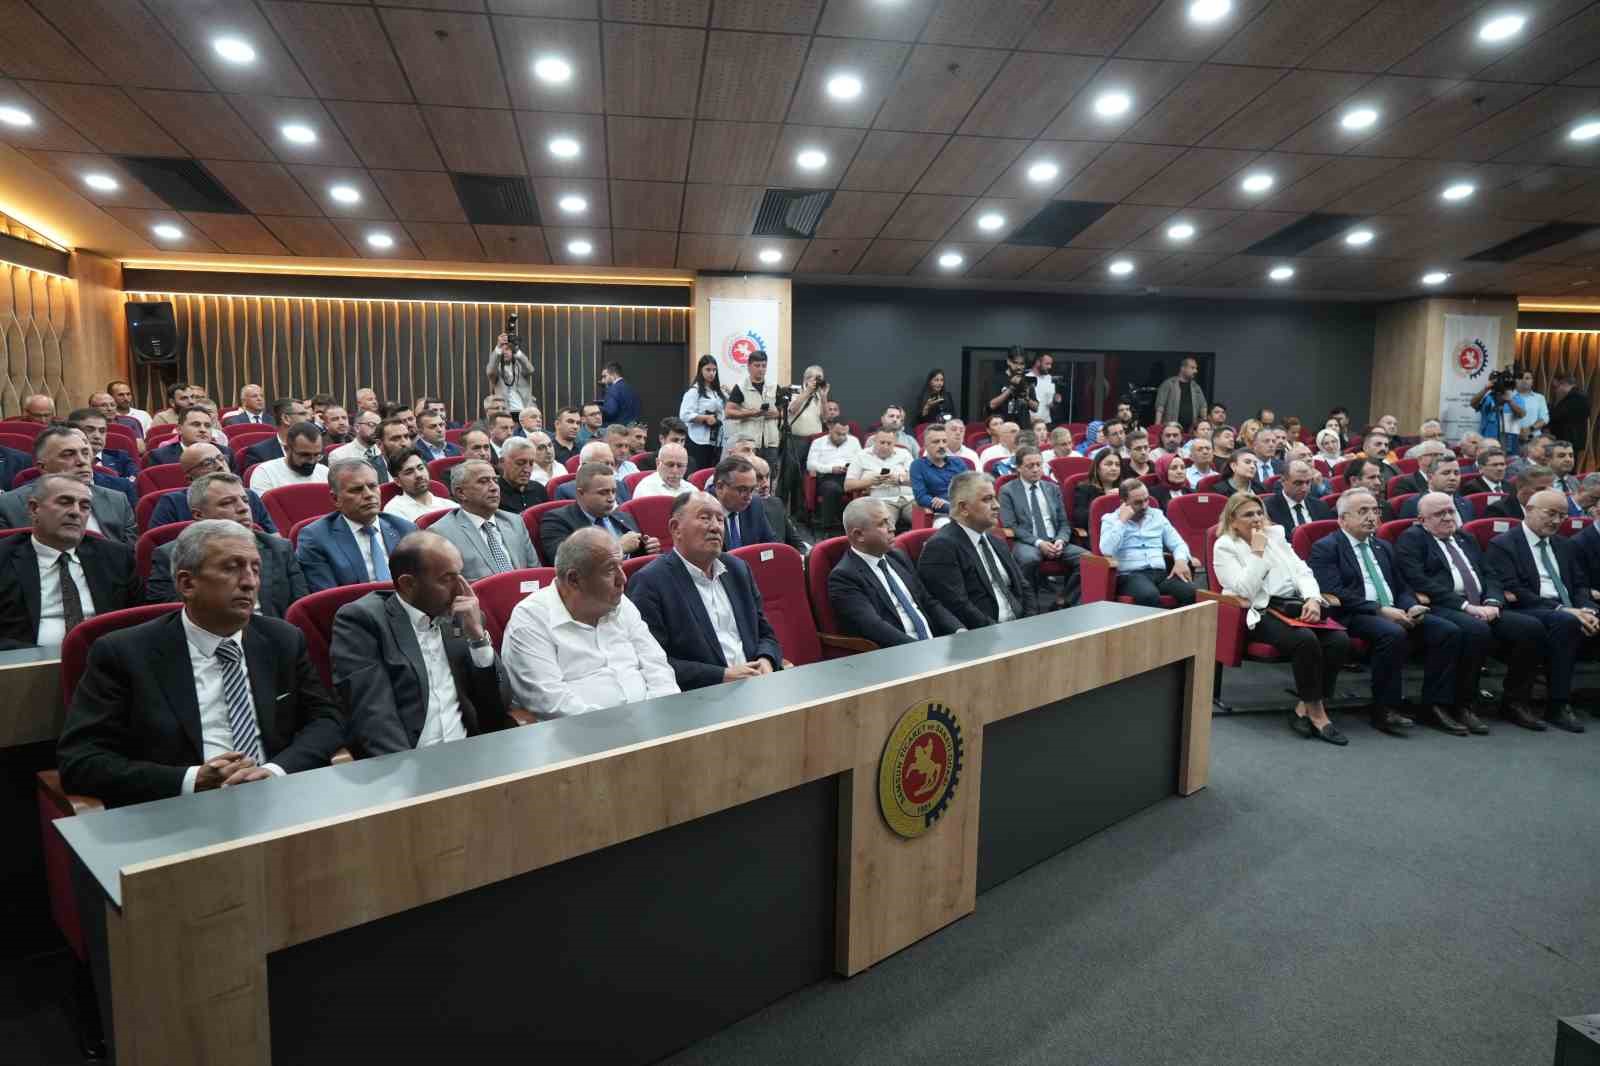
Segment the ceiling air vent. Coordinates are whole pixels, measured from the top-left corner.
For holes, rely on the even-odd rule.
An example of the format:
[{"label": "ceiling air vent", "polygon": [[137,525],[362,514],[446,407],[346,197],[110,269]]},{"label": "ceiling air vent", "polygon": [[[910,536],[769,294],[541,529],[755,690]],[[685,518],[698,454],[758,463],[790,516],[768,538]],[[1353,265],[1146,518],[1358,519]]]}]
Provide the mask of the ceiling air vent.
[{"label": "ceiling air vent", "polygon": [[1467,261],[1484,262],[1509,262],[1556,245],[1580,238],[1600,227],[1595,223],[1553,222],[1536,228],[1496,245],[1466,257]]},{"label": "ceiling air vent", "polygon": [[190,159],[118,156],[119,163],[168,206],[178,211],[235,214],[247,214],[247,210],[213,177],[199,164]]},{"label": "ceiling air vent", "polygon": [[1006,244],[1059,247],[1064,246],[1080,233],[1092,225],[1113,208],[1116,204],[1081,201],[1053,201],[1006,239]]},{"label": "ceiling air vent", "polygon": [[768,189],[765,194],[757,214],[752,234],[756,236],[798,238],[811,238],[824,211],[830,203],[833,195],[832,191],[794,190]]},{"label": "ceiling air vent", "polygon": [[1314,213],[1279,230],[1239,254],[1255,256],[1292,257],[1345,232],[1364,220],[1364,216]]},{"label": "ceiling air vent", "polygon": [[474,224],[520,226],[540,226],[540,216],[526,179],[522,177],[511,176],[452,173],[451,177],[459,200],[469,222]]}]

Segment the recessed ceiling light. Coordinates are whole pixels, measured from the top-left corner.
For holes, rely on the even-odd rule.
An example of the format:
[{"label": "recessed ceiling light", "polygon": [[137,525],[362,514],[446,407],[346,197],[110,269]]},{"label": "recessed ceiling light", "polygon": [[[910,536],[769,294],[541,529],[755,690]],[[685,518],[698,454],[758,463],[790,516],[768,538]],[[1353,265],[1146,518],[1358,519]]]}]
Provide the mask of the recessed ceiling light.
[{"label": "recessed ceiling light", "polygon": [[1429,285],[1438,285],[1448,280],[1451,275],[1448,273],[1440,271],[1435,271],[1423,275],[1421,279],[1422,283]]},{"label": "recessed ceiling light", "polygon": [[154,235],[160,238],[168,240],[173,240],[180,239],[183,235],[183,231],[177,226],[163,223],[155,225],[151,228]]},{"label": "recessed ceiling light", "polygon": [[96,173],[84,175],[83,180],[85,184],[94,189],[102,191],[112,191],[119,188],[119,183],[113,178],[108,175]]},{"label": "recessed ceiling light", "polygon": [[1478,33],[1479,40],[1492,43],[1502,41],[1517,34],[1525,24],[1525,17],[1515,13],[1500,15],[1492,18],[1483,24]]},{"label": "recessed ceiling light", "polygon": [[981,230],[992,231],[1003,227],[1006,221],[1005,216],[996,212],[991,212],[981,215],[977,220],[977,225]]},{"label": "recessed ceiling light", "polygon": [[1189,18],[1194,22],[1203,23],[1209,23],[1217,21],[1226,16],[1232,9],[1232,0],[1193,0],[1188,9]]},{"label": "recessed ceiling light", "polygon": [[1095,99],[1093,106],[1095,112],[1102,117],[1111,118],[1120,116],[1128,112],[1132,104],[1132,98],[1126,93],[1118,91],[1104,92]]},{"label": "recessed ceiling light", "polygon": [[1368,107],[1360,107],[1347,112],[1341,119],[1341,126],[1347,130],[1356,131],[1367,129],[1376,123],[1379,117],[1379,112],[1375,109]]},{"label": "recessed ceiling light", "polygon": [[1180,222],[1169,227],[1167,231],[1167,235],[1170,239],[1182,241],[1190,239],[1195,235],[1196,231],[1195,227],[1190,224]]},{"label": "recessed ceiling light", "polygon": [[1582,123],[1572,129],[1568,135],[1569,139],[1581,142],[1593,140],[1600,136],[1600,120],[1590,120]]},{"label": "recessed ceiling light", "polygon": [[826,87],[828,94],[836,99],[845,100],[855,99],[861,94],[863,87],[861,80],[856,76],[848,74],[838,74],[828,80]]},{"label": "recessed ceiling light", "polygon": [[943,268],[948,269],[953,269],[962,265],[964,261],[964,257],[959,253],[953,251],[949,251],[940,255],[938,259],[938,265]]},{"label": "recessed ceiling light", "polygon": [[796,164],[803,169],[810,170],[818,170],[827,164],[827,155],[822,151],[814,148],[800,151],[796,157]]},{"label": "recessed ceiling light", "polygon": [[1117,260],[1109,265],[1108,269],[1111,274],[1115,276],[1121,277],[1129,275],[1133,273],[1135,268],[1134,264],[1128,260]]},{"label": "recessed ceiling light", "polygon": [[1296,274],[1294,268],[1287,266],[1279,266],[1272,269],[1269,273],[1269,279],[1276,281],[1285,281],[1293,277]]},{"label": "recessed ceiling light", "polygon": [[760,251],[758,257],[761,262],[767,264],[775,264],[781,261],[783,257],[782,253],[775,249],[768,248]]},{"label": "recessed ceiling light", "polygon": [[1475,191],[1475,184],[1463,182],[1451,185],[1442,191],[1441,196],[1447,201],[1455,202],[1464,200],[1472,196]]},{"label": "recessed ceiling light", "polygon": [[1363,246],[1369,244],[1374,238],[1374,234],[1371,230],[1363,229],[1359,229],[1353,231],[1346,235],[1345,240],[1345,244],[1353,246]]},{"label": "recessed ceiling light", "polygon": [[366,237],[366,241],[369,246],[378,249],[387,249],[393,247],[395,242],[393,237],[386,233],[379,231],[370,232]]},{"label": "recessed ceiling light", "polygon": [[360,202],[361,198],[360,192],[354,187],[347,185],[334,185],[329,190],[329,195],[335,200],[341,203],[352,204]]},{"label": "recessed ceiling light", "polygon": [[562,197],[558,202],[559,210],[569,214],[576,214],[584,212],[587,208],[587,201],[584,197],[574,194],[570,194]]},{"label": "recessed ceiling light", "polygon": [[1038,183],[1048,182],[1056,178],[1059,173],[1059,166],[1052,161],[1043,161],[1032,164],[1025,174],[1030,181]]},{"label": "recessed ceiling light", "polygon": [[565,60],[556,56],[545,56],[538,59],[533,66],[533,73],[542,81],[553,84],[565,83],[571,79],[573,71],[572,66]]},{"label": "recessed ceiling light", "polygon": [[572,137],[564,136],[559,136],[549,141],[547,147],[550,153],[559,158],[572,158],[577,156],[581,149],[578,141]]},{"label": "recessed ceiling light", "polygon": [[25,127],[33,124],[32,116],[28,112],[13,106],[0,106],[0,122],[16,127]]},{"label": "recessed ceiling light", "polygon": [[257,56],[253,47],[243,39],[232,36],[225,36],[214,39],[212,43],[214,51],[223,59],[236,64],[247,64],[253,62]]},{"label": "recessed ceiling light", "polygon": [[280,131],[283,137],[292,143],[299,144],[312,144],[318,139],[314,130],[307,125],[294,123],[281,126]]},{"label": "recessed ceiling light", "polygon": [[1246,176],[1241,183],[1241,187],[1247,192],[1259,194],[1270,190],[1275,183],[1275,177],[1272,173],[1259,172]]},{"label": "recessed ceiling light", "polygon": [[569,242],[566,247],[569,253],[576,256],[586,256],[592,253],[593,249],[592,243],[586,240],[578,239]]}]

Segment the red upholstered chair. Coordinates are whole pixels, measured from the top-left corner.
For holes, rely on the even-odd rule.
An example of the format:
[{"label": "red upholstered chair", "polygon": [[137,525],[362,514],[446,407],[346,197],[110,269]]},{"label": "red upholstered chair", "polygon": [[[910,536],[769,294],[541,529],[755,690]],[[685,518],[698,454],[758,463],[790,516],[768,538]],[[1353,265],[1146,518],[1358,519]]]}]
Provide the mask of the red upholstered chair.
[{"label": "red upholstered chair", "polygon": [[37,466],[25,468],[13,476],[12,489],[18,488],[39,478],[42,472]]},{"label": "red upholstered chair", "polygon": [[21,419],[0,420],[0,433],[8,433],[26,437],[30,441],[27,450],[31,450],[33,440],[47,427],[43,424]]},{"label": "red upholstered chair", "polygon": [[[1217,534],[1214,526],[1205,532],[1203,549],[1209,588],[1197,591],[1197,600],[1213,599],[1218,605],[1219,611],[1215,658],[1219,667],[1239,667],[1244,661],[1281,662],[1283,657],[1273,645],[1262,641],[1251,641],[1246,621],[1247,603],[1242,597],[1223,593],[1212,561]],[[1221,680],[1219,669],[1214,686],[1214,697],[1220,698]]]},{"label": "red upholstered chair", "polygon": [[540,522],[545,514],[562,507],[575,506],[575,502],[567,500],[551,500],[544,503],[534,505],[524,510],[521,516],[526,530],[536,550],[543,556],[542,542],[540,536]]},{"label": "red upholstered chair", "polygon": [[333,588],[310,594],[294,601],[285,616],[285,620],[301,629],[306,638],[309,656],[316,667],[323,682],[332,690],[331,661],[331,638],[334,618],[339,608],[375,590],[393,588],[392,582],[371,582]]},{"label": "red upholstered chair", "polygon": [[620,510],[631,516],[645,535],[657,538],[661,543],[661,552],[670,551],[674,545],[669,530],[669,520],[674,498],[665,496],[656,496],[630,500],[621,505]]},{"label": "red upholstered chair", "polygon": [[1404,474],[1411,474],[1416,473],[1420,465],[1420,460],[1413,458],[1412,459],[1400,458],[1393,465]]},{"label": "red upholstered chair", "polygon": [[430,479],[448,484],[450,480],[450,472],[452,468],[465,460],[465,456],[449,456],[430,461],[427,465]]},{"label": "red upholstered chair", "polygon": [[647,461],[652,461],[656,452],[646,450],[632,454],[628,459],[637,467],[639,467],[641,472],[651,472],[644,469],[641,464]]},{"label": "red upholstered chair", "polygon": [[715,472],[714,466],[692,472],[687,478],[694,484],[697,489],[705,490],[707,484]]},{"label": "red upholstered chair", "polygon": [[922,549],[925,544],[937,531],[931,528],[924,529],[914,529],[898,535],[894,541],[894,547],[902,551],[915,563],[919,560]]},{"label": "red upholstered chair", "polygon": [[1060,485],[1069,476],[1075,474],[1087,474],[1091,466],[1091,460],[1085,456],[1067,456],[1052,458],[1047,462],[1053,479]]},{"label": "red upholstered chair", "polygon": [[1196,492],[1176,497],[1170,501],[1165,513],[1169,521],[1185,543],[1194,558],[1203,559],[1210,557],[1205,553],[1207,531],[1215,528],[1228,497],[1220,494]]},{"label": "red upholstered chair", "polygon": [[424,530],[451,513],[455,508],[440,508],[440,509],[428,512],[419,516],[415,524],[418,530]]},{"label": "red upholstered chair", "polygon": [[1474,514],[1480,516],[1486,515],[1488,507],[1502,499],[1505,493],[1495,493],[1485,492],[1470,494],[1464,498],[1473,506]]},{"label": "red upholstered chair", "polygon": [[323,450],[324,460],[334,451],[344,445],[336,442],[329,442],[324,445]]},{"label": "red upholstered chair", "polygon": [[335,508],[328,485],[319,481],[286,485],[271,489],[261,495],[263,504],[278,528],[290,528],[304,518],[321,516],[333,512]]},{"label": "red upholstered chair", "polygon": [[575,454],[566,461],[564,465],[569,474],[575,474],[581,464],[581,454]]},{"label": "red upholstered chair", "polygon": [[141,582],[147,581],[152,568],[153,555],[156,548],[175,539],[186,528],[190,525],[192,521],[180,521],[161,525],[141,534],[136,543],[136,570]]},{"label": "red upholstered chair", "polygon": [[552,583],[556,579],[553,567],[540,567],[514,570],[480,579],[471,585],[477,596],[484,616],[485,623],[497,652],[501,649],[504,630],[516,605],[529,594]]},{"label": "red upholstered chair", "polygon": [[994,487],[997,493],[1008,483],[1016,479],[1018,475],[1014,473],[1000,476],[995,481]]},{"label": "red upholstered chair", "polygon": [[1507,532],[1521,525],[1521,520],[1512,518],[1482,518],[1465,523],[1463,530],[1476,539],[1481,550],[1487,550],[1489,543],[1494,537]]},{"label": "red upholstered chair", "polygon": [[1322,502],[1330,508],[1336,510],[1338,501],[1344,492],[1340,491],[1331,493],[1320,498]]},{"label": "red upholstered chair", "polygon": [[1349,488],[1348,479],[1343,475],[1337,475],[1329,479],[1329,486],[1333,493],[1341,493]]},{"label": "red upholstered chair", "polygon": [[31,535],[32,531],[32,527],[17,527],[13,528],[8,528],[0,529],[0,537],[27,535]]},{"label": "red upholstered chair", "polygon": [[914,506],[912,511],[911,530],[931,530],[933,526],[933,515],[929,509],[918,506]]},{"label": "red upholstered chair", "polygon": [[0,445],[31,454],[35,440],[35,436],[8,432],[0,432]]},{"label": "red upholstered chair", "polygon": [[[1117,602],[1132,603],[1132,597],[1115,595],[1116,575],[1116,560],[1099,554],[1099,534],[1102,518],[1122,505],[1119,495],[1104,495],[1092,500],[1089,515],[1090,527],[1088,531],[1090,556],[1080,557],[1080,602],[1087,603],[1113,599]],[[1175,607],[1177,600],[1164,594],[1160,598],[1160,605],[1165,608]]]},{"label": "red upholstered chair", "polygon": [[545,486],[547,497],[552,500],[555,498],[555,494],[561,486],[569,482],[575,481],[575,474],[563,473],[555,476],[549,479]]},{"label": "red upholstered chair", "polygon": [[821,541],[814,545],[805,562],[807,590],[823,659],[834,659],[865,651],[875,650],[878,646],[871,640],[843,635],[828,595],[828,576],[849,549],[848,537],[835,537]]},{"label": "red upholstered chair", "polygon": [[1224,475],[1220,473],[1215,473],[1201,478],[1196,484],[1196,491],[1205,492],[1212,490],[1224,479]]},{"label": "red upholstered chair", "polygon": [[1121,497],[1115,494],[1106,494],[1091,500],[1089,512],[1088,546],[1091,552],[1099,555],[1099,540],[1101,523],[1105,515],[1118,509],[1121,505]]},{"label": "red upholstered chair", "polygon": [[1291,539],[1291,547],[1302,560],[1309,561],[1312,546],[1323,537],[1337,530],[1339,526],[1337,519],[1312,521],[1296,528]]},{"label": "red upholstered chair", "polygon": [[1393,544],[1416,520],[1409,518],[1404,518],[1383,523],[1377,528],[1376,535],[1383,541]]},{"label": "red upholstered chair", "polygon": [[120,450],[136,460],[140,456],[139,440],[131,430],[119,425],[108,425],[107,430],[106,446],[114,450]]},{"label": "red upholstered chair", "polygon": [[983,472],[991,476],[995,476],[995,469],[999,464],[1009,461],[1009,457],[1005,456],[997,456],[988,460],[983,463]]},{"label": "red upholstered chair", "polygon": [[1385,493],[1386,497],[1393,498],[1402,489],[1403,483],[1409,479],[1409,475],[1402,474],[1398,476],[1389,478],[1385,484]]},{"label": "red upholstered chair", "polygon": [[751,545],[735,549],[731,554],[745,562],[751,569],[762,597],[765,614],[777,636],[785,660],[797,666],[818,662],[822,656],[820,641],[807,594],[802,556],[785,544],[768,543]]},{"label": "red upholstered chair", "polygon": [[622,568],[625,578],[631,578],[636,572],[660,558],[660,554],[648,555],[628,558],[623,561]]},{"label": "red upholstered chair", "polygon": [[1280,475],[1274,475],[1263,481],[1263,488],[1269,493],[1275,491],[1282,480]]},{"label": "red upholstered chair", "polygon": [[1581,532],[1583,528],[1594,523],[1596,519],[1586,516],[1570,516],[1564,519],[1559,530],[1559,534],[1565,536],[1573,536]]},{"label": "red upholstered chair", "polygon": [[137,528],[142,532],[148,529],[150,519],[163,496],[167,495],[167,490],[157,490],[140,495],[135,510]]},{"label": "red upholstered chair", "polygon": [[179,427],[174,423],[153,424],[145,434],[146,451],[152,450],[164,444],[168,439],[177,435]]},{"label": "red upholstered chair", "polygon": [[1398,514],[1405,503],[1418,497],[1421,494],[1415,493],[1404,493],[1399,495],[1389,497],[1388,502],[1391,509],[1391,513]]},{"label": "red upholstered chair", "polygon": [[631,495],[639,484],[654,471],[640,470],[634,473],[626,475],[623,480],[626,488]]},{"label": "red upholstered chair", "polygon": [[[297,548],[298,535],[302,529],[324,516],[320,515],[314,515],[302,519],[294,523],[289,529],[287,535],[292,547]],[[280,533],[284,527],[279,526]]]},{"label": "red upholstered chair", "polygon": [[445,432],[445,440],[449,443],[459,444],[462,437],[470,429],[466,428],[457,428],[455,429],[447,429]]},{"label": "red upholstered chair", "polygon": [[275,430],[267,423],[252,423],[247,422],[231,425],[224,425],[220,427],[232,446],[242,438],[247,438],[251,440],[258,440],[274,434]]}]

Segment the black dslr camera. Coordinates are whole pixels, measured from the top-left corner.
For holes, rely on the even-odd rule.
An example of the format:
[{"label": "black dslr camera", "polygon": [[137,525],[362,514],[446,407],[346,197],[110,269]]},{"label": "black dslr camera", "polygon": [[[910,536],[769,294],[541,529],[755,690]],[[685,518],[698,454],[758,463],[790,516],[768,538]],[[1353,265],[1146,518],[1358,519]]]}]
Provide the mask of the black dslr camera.
[{"label": "black dslr camera", "polygon": [[1515,390],[1518,373],[1515,367],[1496,369],[1490,372],[1488,384],[1491,390],[1497,394]]},{"label": "black dslr camera", "polygon": [[504,330],[513,352],[517,351],[520,347],[519,324],[519,312],[513,311],[507,314]]}]

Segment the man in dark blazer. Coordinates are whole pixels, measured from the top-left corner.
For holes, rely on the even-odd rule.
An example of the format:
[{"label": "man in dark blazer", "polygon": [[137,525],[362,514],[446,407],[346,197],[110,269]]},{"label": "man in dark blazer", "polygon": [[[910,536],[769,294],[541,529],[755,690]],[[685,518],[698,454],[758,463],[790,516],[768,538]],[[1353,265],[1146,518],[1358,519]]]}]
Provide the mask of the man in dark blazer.
[{"label": "man in dark blazer", "polygon": [[1013,531],[1015,539],[1011,549],[1037,608],[1049,598],[1051,579],[1040,575],[1045,559],[1062,562],[1068,569],[1063,595],[1053,606],[1064,606],[1076,600],[1079,586],[1078,559],[1088,552],[1070,543],[1071,529],[1059,488],[1046,477],[1043,457],[1037,448],[1027,445],[1017,449],[1013,457],[1019,475],[1005,484],[999,493],[1001,525]]},{"label": "man in dark blazer", "polygon": [[[1462,658],[1457,667],[1456,721],[1473,734],[1487,734],[1488,728],[1475,713],[1482,668],[1496,640],[1501,642],[1508,670],[1502,693],[1501,717],[1524,725],[1533,717],[1528,705],[1535,669],[1544,659],[1542,626],[1531,618],[1508,609],[1499,581],[1484,566],[1476,539],[1462,532],[1460,519],[1451,494],[1439,492],[1421,496],[1417,523],[1402,533],[1393,547],[1400,575],[1419,601],[1429,605],[1431,614],[1454,624],[1463,634]],[[1457,729],[1445,730],[1462,736]]]},{"label": "man in dark blazer", "polygon": [[1514,490],[1507,479],[1507,460],[1504,451],[1497,445],[1491,447],[1485,446],[1477,456],[1477,474],[1466,479],[1460,491],[1464,496],[1482,493],[1508,494]]},{"label": "man in dark blazer", "polygon": [[[191,484],[199,478],[211,474],[228,472],[228,466],[220,449],[208,442],[191,445],[182,452],[179,462],[186,480]],[[165,491],[149,517],[146,528],[153,529],[164,524],[192,520],[194,516],[190,508],[187,488]],[[246,498],[250,509],[251,521],[267,533],[280,533],[258,494],[246,487]]]},{"label": "man in dark blazer", "polygon": [[86,669],[76,688],[56,750],[64,787],[70,792],[98,797],[111,807],[256,781],[326,765],[344,742],[343,715],[314,670],[300,629],[279,620],[254,616],[257,548],[248,530],[234,522],[208,521],[192,524],[179,538],[173,563],[183,608],[146,623],[104,635],[91,646]]},{"label": "man in dark blazer", "polygon": [[[642,557],[661,550],[659,539],[643,534],[632,516],[616,508],[614,497],[606,495],[615,479],[607,468],[594,464],[595,473],[587,486],[579,491],[578,498],[573,505],[553,509],[542,516],[539,526],[541,555],[544,559],[553,561],[560,544],[579,528],[599,525],[616,538],[625,557]],[[583,469],[590,469],[590,463],[580,469],[579,480]]]},{"label": "man in dark blazer", "polygon": [[[296,552],[310,591],[390,579],[387,558],[403,537],[417,528],[410,522],[392,514],[380,513],[378,482],[370,464],[360,458],[335,461],[329,472],[329,488],[337,510],[301,529]],[[365,543],[357,544],[358,533]]]},{"label": "man in dark blazer", "polygon": [[860,637],[885,647],[956,633],[962,628],[958,619],[927,593],[907,558],[893,547],[896,512],[881,500],[864,497],[852,501],[844,508],[843,521],[850,546],[828,575],[828,596],[844,635]]},{"label": "man in dark blazer", "polygon": [[[258,588],[257,612],[270,617],[283,618],[291,603],[309,593],[306,579],[290,543],[281,537],[252,530],[262,564]],[[238,477],[225,473],[200,476],[184,494],[194,520],[225,519],[249,527],[252,517],[246,490]],[[179,597],[173,578],[172,563],[175,540],[155,548],[145,592],[147,603],[177,602]]]},{"label": "man in dark blazer", "polygon": [[[389,754],[496,730],[511,724],[500,693],[493,646],[484,625],[477,599],[462,574],[462,557],[452,543],[437,535],[422,530],[405,537],[389,558],[396,589],[375,591],[340,608],[335,617],[330,648],[334,686],[350,714],[348,741],[356,757]],[[448,673],[451,684],[436,697],[431,687],[435,678]]]},{"label": "man in dark blazer", "polygon": [[145,468],[179,462],[184,449],[198,443],[214,443],[212,436],[212,420],[209,412],[199,406],[185,409],[180,421],[177,436],[169,442],[147,452],[144,461]]},{"label": "man in dark blazer", "polygon": [[308,421],[309,415],[305,404],[294,398],[279,398],[272,403],[274,425],[276,436],[258,442],[244,450],[242,463],[245,467],[281,458],[286,454],[288,431],[295,425]]},{"label": "man in dark blazer", "polygon": [[739,558],[723,552],[724,509],[714,496],[695,491],[678,497],[668,524],[675,548],[634,574],[625,588],[651,633],[664,650],[681,691],[767,674],[786,665],[775,633],[764,612],[761,596],[749,567]]},{"label": "man in dark blazer", "polygon": [[[1447,454],[1433,460],[1432,466],[1427,475],[1427,487],[1422,494],[1439,493],[1447,495],[1452,499],[1461,523],[1472,521],[1476,516],[1473,506],[1470,502],[1458,495],[1461,479],[1459,462],[1454,455]],[[1418,518],[1421,494],[1402,504],[1397,518]]]},{"label": "man in dark blazer", "polygon": [[418,433],[412,445],[430,462],[436,459],[461,455],[462,451],[459,446],[448,441],[445,436],[446,422],[443,415],[431,410],[426,410],[417,417]]},{"label": "man in dark blazer", "polygon": [[1512,483],[1513,491],[1487,507],[1485,517],[1523,519],[1526,502],[1537,492],[1551,488],[1555,479],[1554,471],[1543,465],[1526,466]]},{"label": "man in dark blazer", "polygon": [[756,499],[762,509],[773,542],[785,544],[806,556],[812,548],[800,535],[797,528],[790,518],[786,505],[782,498],[771,493],[770,465],[758,455],[749,460],[756,469],[757,479]]},{"label": "man in dark blazer", "polygon": [[238,393],[239,406],[235,412],[223,419],[223,426],[251,424],[270,428],[270,417],[266,412],[264,393],[260,385],[251,383],[242,387]]},{"label": "man in dark blazer", "polygon": [[127,452],[106,447],[108,419],[98,408],[87,407],[72,411],[68,417],[68,423],[83,432],[89,442],[94,453],[92,458],[95,465],[111,470],[118,478],[131,481],[137,477],[139,468],[137,463]]},{"label": "man in dark blazer", "polygon": [[15,476],[23,470],[31,468],[33,464],[32,456],[26,452],[0,445],[0,491],[7,491],[11,489]]},{"label": "man in dark blazer", "polygon": [[1526,498],[1522,525],[1492,539],[1484,563],[1503,590],[1509,609],[1537,620],[1544,628],[1548,667],[1548,685],[1545,721],[1569,732],[1585,731],[1569,706],[1573,668],[1580,651],[1600,634],[1600,618],[1593,595],[1594,579],[1585,569],[1573,539],[1556,535],[1567,514],[1566,497],[1548,488]]},{"label": "man in dark blazer", "polygon": [[1314,521],[1330,520],[1335,517],[1333,509],[1310,493],[1317,476],[1316,468],[1302,460],[1296,460],[1289,463],[1276,491],[1266,496],[1264,506],[1268,519],[1285,530],[1286,536],[1292,539],[1293,531],[1301,525]]},{"label": "man in dark blazer", "polygon": [[1340,528],[1315,543],[1308,562],[1323,594],[1338,600],[1330,614],[1354,636],[1370,643],[1373,698],[1371,721],[1376,730],[1403,737],[1415,722],[1398,710],[1402,702],[1402,670],[1412,645],[1419,642],[1426,650],[1423,696],[1434,721],[1454,720],[1449,710],[1456,698],[1456,666],[1462,646],[1462,632],[1449,621],[1429,615],[1427,606],[1419,603],[1394,564],[1391,548],[1374,535],[1379,521],[1379,506],[1371,491],[1347,489],[1337,504]]},{"label": "man in dark blazer", "polygon": [[[92,465],[92,449],[82,431],[63,425],[53,425],[40,433],[35,441],[33,463],[43,474],[59,474],[75,478],[90,488],[91,531],[131,547],[136,543],[138,533],[134,510],[127,496],[120,491],[95,484]],[[37,489],[37,479],[0,495],[0,528],[26,528],[29,522],[28,501]]]},{"label": "man in dark blazer", "polygon": [[0,538],[0,649],[60,644],[68,628],[71,593],[63,594],[61,568],[64,559],[76,590],[80,577],[88,598],[78,594],[78,612],[83,618],[136,605],[141,599],[133,549],[117,542],[85,535],[90,505],[90,490],[78,479],[49,474],[36,480],[37,489],[27,503],[32,536],[13,535]]},{"label": "man in dark blazer", "polygon": [[1590,523],[1570,539],[1578,553],[1579,560],[1590,582],[1591,594],[1600,602],[1600,559],[1600,523]]},{"label": "man in dark blazer", "polygon": [[976,629],[1033,613],[1027,583],[1006,544],[993,530],[998,526],[1000,511],[991,478],[975,471],[965,471],[952,479],[948,490],[951,520],[926,542],[918,562],[918,576],[935,600],[943,604],[967,629]]},{"label": "man in dark blazer", "polygon": [[756,505],[757,473],[752,461],[740,456],[729,456],[718,463],[708,486],[723,506],[726,516],[725,541],[729,550],[754,544],[775,542],[777,538],[767,520],[765,506]]}]

